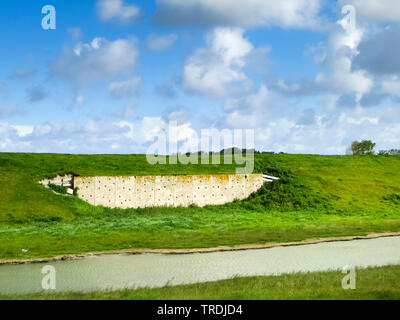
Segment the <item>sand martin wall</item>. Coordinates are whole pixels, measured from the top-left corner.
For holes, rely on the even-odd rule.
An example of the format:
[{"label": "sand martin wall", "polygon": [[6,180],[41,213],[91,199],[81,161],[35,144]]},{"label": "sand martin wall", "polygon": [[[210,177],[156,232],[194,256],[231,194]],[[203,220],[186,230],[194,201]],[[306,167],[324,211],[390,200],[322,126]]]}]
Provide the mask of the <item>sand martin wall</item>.
[{"label": "sand martin wall", "polygon": [[266,181],[262,174],[247,174],[245,175],[204,175],[182,176],[131,176],[109,177],[74,177],[73,182],[73,187],[78,189],[78,196],[91,204],[96,206],[100,205],[113,208],[138,208],[164,206],[178,207],[179,206],[189,206],[194,203],[199,206],[223,204],[234,201],[236,199],[244,199],[261,188],[264,182]]}]

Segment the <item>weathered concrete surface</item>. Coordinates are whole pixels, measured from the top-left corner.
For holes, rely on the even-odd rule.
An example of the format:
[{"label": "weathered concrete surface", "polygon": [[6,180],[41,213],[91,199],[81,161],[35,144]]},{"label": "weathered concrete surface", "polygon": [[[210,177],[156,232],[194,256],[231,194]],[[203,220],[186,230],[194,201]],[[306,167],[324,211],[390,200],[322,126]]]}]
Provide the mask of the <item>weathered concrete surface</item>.
[{"label": "weathered concrete surface", "polygon": [[251,194],[261,188],[264,182],[262,174],[254,174],[250,175],[205,175],[183,176],[137,176],[115,177],[74,177],[74,187],[78,189],[78,196],[93,205],[100,205],[113,208],[138,208],[162,206],[169,206],[173,207],[182,206],[187,206],[194,204],[201,206],[216,204],[224,204],[239,199],[247,198]]}]

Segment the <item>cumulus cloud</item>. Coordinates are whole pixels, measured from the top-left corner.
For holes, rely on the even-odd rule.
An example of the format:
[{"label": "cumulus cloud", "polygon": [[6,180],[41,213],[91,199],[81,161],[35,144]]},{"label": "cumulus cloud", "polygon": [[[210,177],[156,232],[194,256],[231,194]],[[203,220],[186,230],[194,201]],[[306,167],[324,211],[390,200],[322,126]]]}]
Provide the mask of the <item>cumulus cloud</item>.
[{"label": "cumulus cloud", "polygon": [[385,94],[386,93],[397,95],[400,95],[400,79],[398,76],[394,76],[389,79],[383,80],[382,83],[382,90]]},{"label": "cumulus cloud", "polygon": [[221,0],[157,0],[158,7],[155,16],[156,21],[163,24],[172,25],[220,26],[236,26],[245,27],[266,26],[275,25],[273,26],[304,28],[313,27],[317,24],[319,10],[321,9],[320,0],[291,0],[285,1],[263,0],[249,0],[243,1]]},{"label": "cumulus cloud", "polygon": [[250,127],[255,130],[255,145],[258,150],[293,153],[330,154],[344,154],[352,141],[359,139],[371,139],[377,143],[377,150],[394,148],[400,147],[400,105],[383,108],[355,109],[338,110],[328,113],[309,108],[291,108],[280,113],[271,113],[269,109],[274,108],[275,99],[268,98],[262,108],[263,112],[256,110],[243,115],[237,110],[232,110],[226,119],[225,125],[241,129]]},{"label": "cumulus cloud", "polygon": [[22,137],[19,133],[18,129],[5,122],[0,121],[0,150],[3,151],[15,152],[20,151],[22,152],[25,148],[29,147],[29,142],[25,142]]},{"label": "cumulus cloud", "polygon": [[[143,123],[137,123],[137,132],[133,132],[134,125],[128,126],[123,126],[117,123],[89,121],[83,124],[74,122],[64,123],[45,123],[32,126],[30,130],[23,131],[7,123],[0,122],[0,151],[21,152],[33,152],[86,153],[90,154],[97,153],[124,153],[143,152],[145,149],[139,139],[144,139],[140,134]],[[81,143],[85,140],[85,144]]]},{"label": "cumulus cloud", "polygon": [[134,78],[119,82],[112,82],[109,86],[109,90],[113,98],[118,99],[120,99],[132,97],[138,95],[140,91],[142,83],[142,81],[141,77],[134,77]]},{"label": "cumulus cloud", "polygon": [[163,36],[159,36],[152,34],[147,38],[147,46],[150,50],[154,51],[158,51],[165,50],[169,48],[177,41],[178,37],[176,34],[171,34]]},{"label": "cumulus cloud", "polygon": [[340,108],[369,107],[377,106],[388,100],[398,101],[400,93],[400,47],[397,40],[400,35],[400,28],[395,25],[390,25],[383,28],[376,26],[368,26],[360,24],[355,29],[349,26],[344,18],[332,31],[327,42],[318,44],[318,46],[305,52],[314,54],[316,63],[324,69],[313,82],[305,78],[296,82],[281,79],[269,88],[294,96],[324,94],[331,94],[336,95],[335,102],[331,106],[330,110],[336,106]]},{"label": "cumulus cloud", "polygon": [[28,135],[32,134],[34,127],[35,126],[25,125],[11,125],[10,128],[15,129],[19,137],[24,137]]},{"label": "cumulus cloud", "polygon": [[[75,122],[53,123],[48,122],[35,125],[16,126],[0,120],[0,152],[40,152],[88,154],[104,153],[109,154],[146,153],[151,145],[160,137],[171,133],[172,142],[176,143],[182,152],[191,151],[193,147],[197,145],[196,132],[192,127],[190,122],[181,122],[176,125],[170,125],[167,119],[159,117],[146,117],[138,119],[126,119],[114,122],[90,120],[84,123]],[[128,106],[122,111],[121,116],[133,115],[135,106]]]},{"label": "cumulus cloud", "polygon": [[360,68],[362,68],[375,75],[380,76],[396,74],[400,74],[400,44],[398,40],[400,36],[400,27],[396,26],[389,26],[384,29],[365,37],[359,46],[359,54],[354,60],[354,65]]},{"label": "cumulus cloud", "polygon": [[[389,149],[395,147],[400,146],[400,124],[399,126],[400,115],[398,107],[394,107],[389,110],[379,109],[358,110],[352,109],[323,115],[311,109],[305,110],[301,112],[293,112],[292,116],[273,118],[264,118],[265,125],[255,127],[256,148],[263,150],[271,150],[277,152],[323,154],[345,154],[346,150],[350,145],[352,141],[359,139],[371,139],[377,143],[377,150],[384,149]],[[382,116],[390,112],[390,115]],[[394,116],[396,120],[392,121]]]},{"label": "cumulus cloud", "polygon": [[97,6],[99,18],[103,21],[116,21],[123,24],[130,24],[136,22],[140,14],[140,8],[134,5],[129,5],[125,4],[123,0],[98,0]]},{"label": "cumulus cloud", "polygon": [[365,70],[375,81],[374,92],[367,93],[365,98],[361,100],[362,105],[371,106],[376,105],[386,99],[392,99],[397,100],[400,95],[400,46],[397,40],[400,35],[400,27],[393,25],[384,28],[371,31],[364,36],[358,47],[358,54],[353,58],[352,70]]},{"label": "cumulus cloud", "polygon": [[248,39],[244,38],[244,30],[239,28],[217,28],[208,34],[207,39],[207,47],[198,49],[185,60],[182,83],[185,88],[197,92],[209,95],[224,95],[227,85],[233,82],[242,81],[248,79],[241,69],[247,64],[245,58],[255,49]]},{"label": "cumulus cloud", "polygon": [[57,60],[50,63],[50,73],[52,77],[58,78],[67,81],[75,88],[81,88],[93,82],[110,80],[121,74],[128,74],[132,72],[135,66],[139,52],[136,47],[135,41],[131,40],[120,39],[113,41],[109,41],[103,38],[94,38],[91,43],[79,43],[72,49],[66,49],[64,53],[59,56]]},{"label": "cumulus cloud", "polygon": [[[273,107],[275,100],[270,98],[267,88],[262,88],[243,101],[249,104],[247,116],[239,113],[239,103],[229,109],[230,118],[221,125],[226,125],[230,122],[233,128],[255,128],[255,149],[279,152],[329,154],[344,154],[354,139],[371,139],[377,142],[377,149],[388,149],[400,146],[400,106],[396,105],[382,108],[356,109],[337,110],[331,113],[325,114],[311,108],[287,110],[281,113],[272,113],[268,110]],[[178,145],[178,151],[182,152],[198,150],[199,146],[197,138],[201,133],[190,124],[190,114],[186,108],[173,109],[162,118],[152,118],[132,119],[134,105],[120,110],[123,120],[115,122],[91,121],[84,123],[71,122],[65,123],[44,123],[37,125],[16,126],[0,121],[0,151],[19,152],[108,153],[145,153],[159,136],[171,133]],[[169,121],[175,121],[177,126],[170,128]],[[249,119],[255,121],[249,123]]]},{"label": "cumulus cloud", "polygon": [[255,128],[261,126],[271,109],[270,98],[270,92],[266,86],[262,85],[258,91],[238,98],[228,98],[224,104],[224,111],[226,115],[225,123],[228,127],[239,128]]},{"label": "cumulus cloud", "polygon": [[333,86],[338,92],[342,93],[355,92],[359,95],[359,99],[361,99],[363,94],[367,93],[373,88],[373,80],[366,70],[361,69],[355,70],[353,68],[353,59],[359,54],[358,47],[363,35],[363,30],[355,28],[354,30],[349,29],[337,32],[332,35],[330,41],[330,55],[327,62],[330,64],[331,74],[328,76],[321,74],[317,77],[317,82],[329,86]]},{"label": "cumulus cloud", "polygon": [[[199,146],[198,133],[192,126],[190,122],[181,122],[169,123],[169,120],[158,117],[145,117],[137,120],[124,120],[113,122],[97,121],[91,120],[84,123],[73,122],[55,123],[45,123],[28,126],[16,126],[0,120],[0,152],[26,152],[90,154],[111,154],[144,153],[150,152],[150,147],[162,137],[169,136],[172,144],[166,146],[165,153],[197,151]],[[170,116],[175,119],[177,114],[173,115],[173,111]],[[159,152],[164,154],[164,150],[153,150]]]},{"label": "cumulus cloud", "polygon": [[[308,50],[308,53],[312,52],[317,55],[315,61],[324,70],[315,77],[314,81],[303,79],[299,82],[288,82],[281,78],[274,86],[276,90],[293,95],[334,94],[336,102],[342,102],[343,98],[349,101],[348,97],[355,97],[353,107],[359,106],[365,95],[369,95],[376,85],[374,76],[354,62],[360,54],[359,46],[366,33],[364,29],[351,26],[346,17],[339,21],[335,28],[333,28],[326,44],[319,44],[317,50]],[[330,108],[335,107],[333,102]]]},{"label": "cumulus cloud", "polygon": [[382,21],[387,21],[396,22],[400,21],[400,8],[397,0],[339,0],[339,5],[352,5],[356,8],[358,16],[371,20]]}]

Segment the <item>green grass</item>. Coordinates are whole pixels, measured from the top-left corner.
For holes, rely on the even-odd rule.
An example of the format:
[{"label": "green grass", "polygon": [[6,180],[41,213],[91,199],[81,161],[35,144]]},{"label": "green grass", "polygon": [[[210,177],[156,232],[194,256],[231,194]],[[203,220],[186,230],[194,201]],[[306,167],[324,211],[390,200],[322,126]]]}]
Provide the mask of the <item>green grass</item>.
[{"label": "green grass", "polygon": [[[54,256],[61,254],[74,254],[96,251],[136,248],[198,248],[255,243],[297,241],[315,237],[362,235],[371,232],[400,232],[400,157],[388,157],[368,156],[363,157],[343,156],[279,155],[256,155],[255,171],[281,176],[281,181],[266,185],[248,199],[220,206],[180,208],[113,209],[91,206],[78,198],[59,194],[38,184],[39,180],[67,173],[85,176],[110,175],[200,174],[234,173],[235,165],[163,165],[153,166],[147,163],[144,155],[93,155],[10,154],[0,153],[0,259],[22,259]],[[22,249],[30,250],[23,254]]]},{"label": "green grass", "polygon": [[359,300],[363,299],[374,300],[400,300],[400,266],[390,266],[385,267],[362,269],[356,270],[356,290],[344,290],[341,285],[344,275],[338,271],[282,275],[278,276],[239,278],[214,282],[177,286],[167,286],[162,288],[148,289],[125,290],[113,292],[73,293],[47,294],[41,294],[17,296],[0,296],[0,300],[4,299],[17,300],[69,300],[150,300],[283,300],[310,300],[326,299],[343,300]]}]

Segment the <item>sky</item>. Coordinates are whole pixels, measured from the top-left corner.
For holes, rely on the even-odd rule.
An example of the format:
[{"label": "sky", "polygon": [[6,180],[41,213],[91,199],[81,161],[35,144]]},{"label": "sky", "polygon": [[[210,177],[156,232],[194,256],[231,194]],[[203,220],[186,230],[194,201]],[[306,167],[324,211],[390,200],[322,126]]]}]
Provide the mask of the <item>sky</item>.
[{"label": "sky", "polygon": [[[254,129],[255,149],[263,151],[316,154],[345,154],[352,141],[370,139],[377,143],[377,150],[400,148],[400,7],[397,0],[145,0],[1,0],[0,6],[0,152],[109,153],[121,154],[146,153],[158,135],[169,131],[169,122],[177,124],[177,139],[181,151],[199,149],[196,138],[203,129]],[[42,13],[42,8],[47,5],[55,7],[56,29],[43,29],[42,22],[48,12]]]}]

